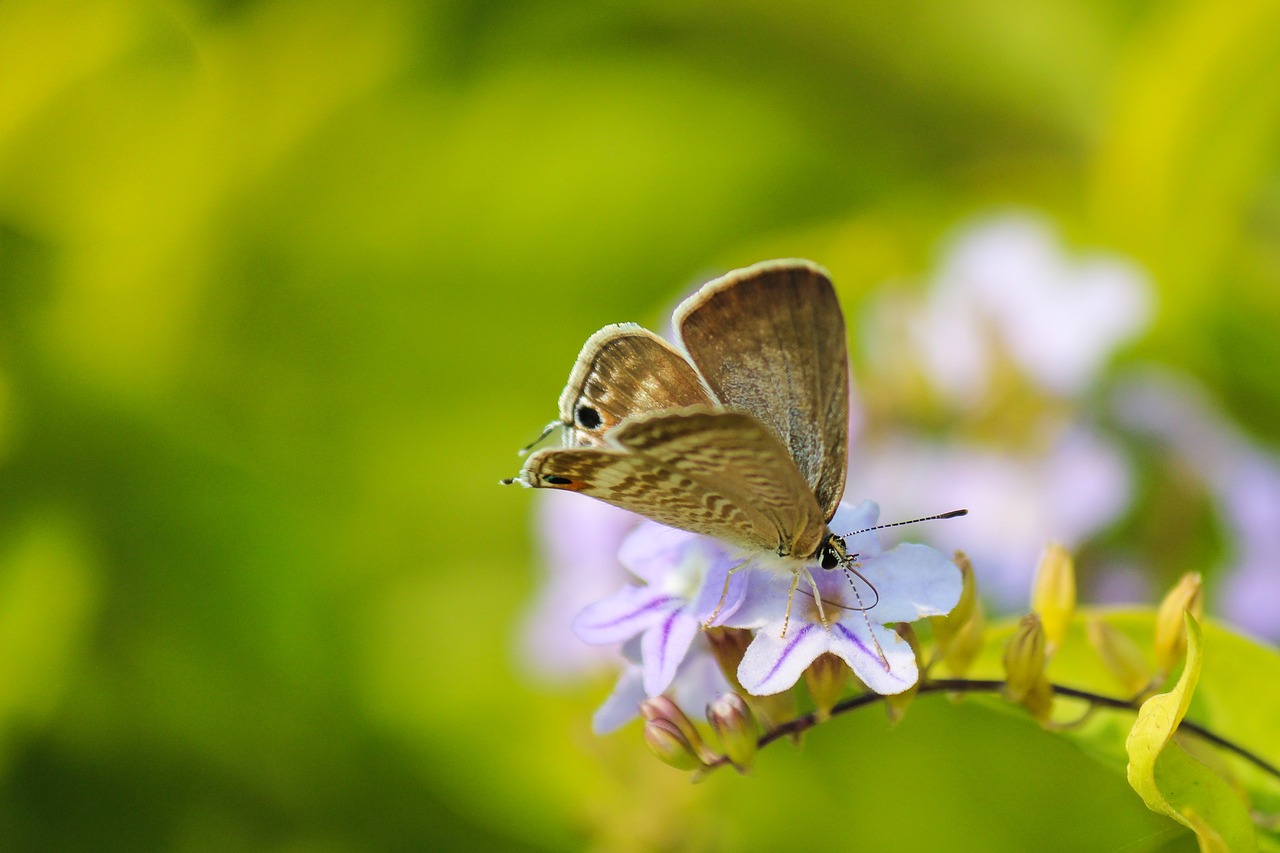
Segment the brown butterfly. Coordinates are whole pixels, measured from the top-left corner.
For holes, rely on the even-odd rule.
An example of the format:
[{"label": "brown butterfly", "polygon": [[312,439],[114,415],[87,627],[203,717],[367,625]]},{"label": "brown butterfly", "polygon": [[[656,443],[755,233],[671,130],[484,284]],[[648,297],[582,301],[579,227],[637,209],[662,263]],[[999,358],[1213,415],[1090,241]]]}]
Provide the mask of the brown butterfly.
[{"label": "brown butterfly", "polygon": [[609,326],[588,340],[559,402],[568,448],[535,451],[512,481],[531,487],[576,491],[676,528],[715,537],[747,552],[756,566],[792,575],[792,593],[804,577],[822,610],[822,601],[809,569],[814,563],[830,570],[851,563],[843,539],[828,528],[843,493],[847,461],[848,365],[844,320],[833,286],[824,270],[807,260],[780,260],[757,264],[709,282],[677,308],[673,322],[687,358],[653,334],[633,325]]}]

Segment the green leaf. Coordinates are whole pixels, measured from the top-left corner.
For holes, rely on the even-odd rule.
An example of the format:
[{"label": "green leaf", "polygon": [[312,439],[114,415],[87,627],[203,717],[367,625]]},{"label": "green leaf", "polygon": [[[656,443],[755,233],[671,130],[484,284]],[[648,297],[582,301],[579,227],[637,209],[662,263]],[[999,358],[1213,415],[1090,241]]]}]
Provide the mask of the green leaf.
[{"label": "green leaf", "polygon": [[1187,613],[1185,620],[1187,631],[1187,660],[1182,674],[1171,692],[1156,695],[1143,704],[1126,743],[1129,756],[1128,781],[1152,810],[1168,815],[1195,832],[1202,851],[1257,851],[1257,839],[1246,805],[1226,782],[1171,740],[1190,703],[1202,667],[1200,625]]}]

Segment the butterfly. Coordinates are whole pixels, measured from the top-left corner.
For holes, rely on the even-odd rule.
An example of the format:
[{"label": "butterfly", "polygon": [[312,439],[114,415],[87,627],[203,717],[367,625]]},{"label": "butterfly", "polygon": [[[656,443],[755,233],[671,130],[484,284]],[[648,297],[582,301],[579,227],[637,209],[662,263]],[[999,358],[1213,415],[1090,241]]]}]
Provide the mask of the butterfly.
[{"label": "butterfly", "polygon": [[801,579],[807,582],[822,613],[822,599],[809,567],[846,568],[853,562],[843,539],[828,528],[844,491],[848,442],[849,372],[844,318],[832,283],[823,268],[804,260],[775,260],[731,272],[704,285],[677,308],[672,319],[683,352],[633,323],[606,327],[586,342],[559,402],[565,447],[538,450],[527,458],[518,477],[503,482],[581,493],[672,527],[717,538],[742,550],[753,565],[792,576],[787,609]]}]

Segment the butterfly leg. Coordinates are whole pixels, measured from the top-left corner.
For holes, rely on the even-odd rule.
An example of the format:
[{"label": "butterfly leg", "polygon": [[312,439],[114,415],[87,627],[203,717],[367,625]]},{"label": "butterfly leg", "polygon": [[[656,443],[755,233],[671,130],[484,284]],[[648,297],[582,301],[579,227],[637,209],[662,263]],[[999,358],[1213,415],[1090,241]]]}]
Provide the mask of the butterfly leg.
[{"label": "butterfly leg", "polygon": [[785,639],[789,625],[789,621],[792,603],[795,593],[798,587],[800,576],[799,572],[794,571],[788,594],[787,603],[784,618],[784,625],[780,636]]},{"label": "butterfly leg", "polygon": [[829,630],[830,624],[825,614],[821,593],[810,571],[804,570],[804,576],[813,594],[820,620],[824,628]]},{"label": "butterfly leg", "polygon": [[716,607],[706,621],[701,624],[701,629],[706,630],[713,626],[726,600],[732,576],[746,565],[747,561],[745,560],[729,568],[727,572],[722,593]]}]

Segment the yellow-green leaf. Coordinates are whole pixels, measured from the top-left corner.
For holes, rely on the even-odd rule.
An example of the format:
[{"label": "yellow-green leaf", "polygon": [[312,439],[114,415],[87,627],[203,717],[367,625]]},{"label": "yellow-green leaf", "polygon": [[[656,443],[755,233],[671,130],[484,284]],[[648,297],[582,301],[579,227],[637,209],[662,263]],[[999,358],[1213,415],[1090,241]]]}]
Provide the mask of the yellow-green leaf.
[{"label": "yellow-green leaf", "polygon": [[1182,675],[1170,692],[1154,696],[1143,704],[1127,740],[1129,783],[1151,809],[1169,816],[1190,828],[1196,834],[1201,850],[1210,853],[1257,850],[1257,839],[1246,805],[1224,780],[1171,740],[1190,703],[1201,669],[1201,635],[1199,625],[1190,614],[1186,614],[1187,659]]}]

